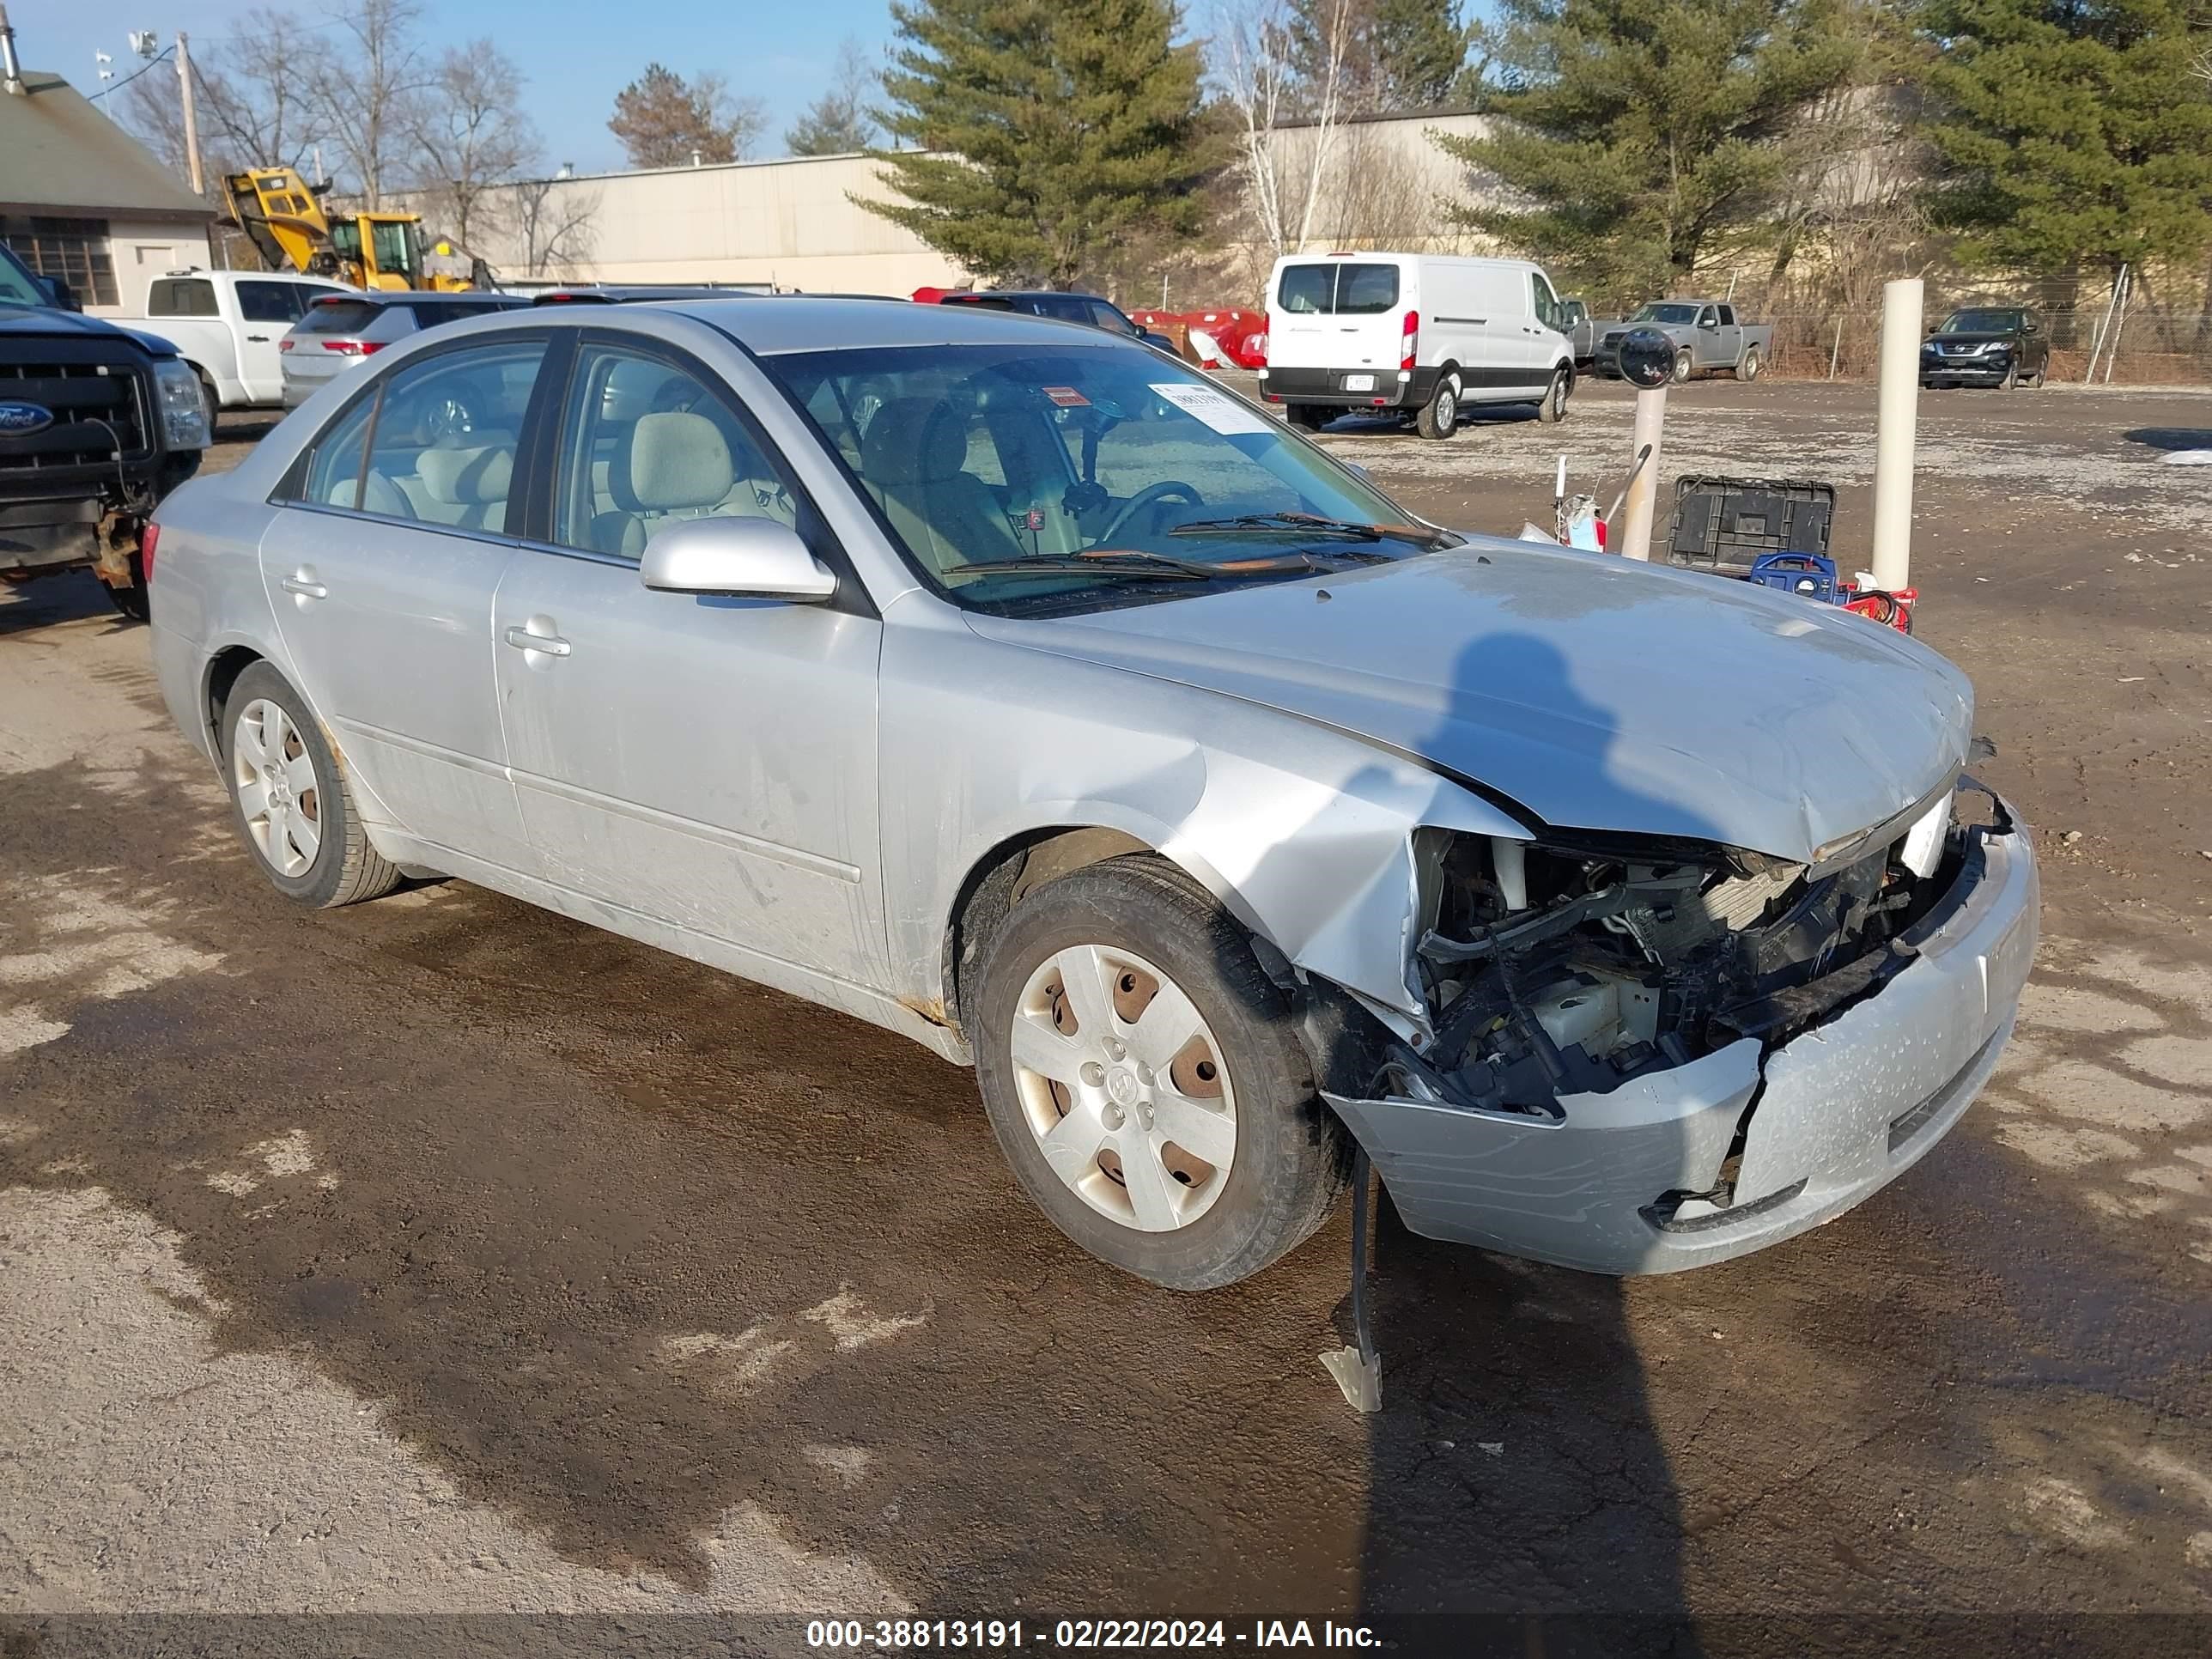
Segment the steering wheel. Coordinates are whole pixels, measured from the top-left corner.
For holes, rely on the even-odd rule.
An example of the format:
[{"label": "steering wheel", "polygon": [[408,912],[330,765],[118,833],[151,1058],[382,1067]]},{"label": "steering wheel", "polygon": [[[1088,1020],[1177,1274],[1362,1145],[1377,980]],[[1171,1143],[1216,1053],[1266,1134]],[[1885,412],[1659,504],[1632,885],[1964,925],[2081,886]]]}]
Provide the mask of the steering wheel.
[{"label": "steering wheel", "polygon": [[1172,496],[1178,496],[1189,505],[1203,506],[1206,499],[1194,487],[1185,482],[1170,479],[1158,482],[1146,487],[1122,506],[1099,533],[1096,545],[1109,544],[1127,523],[1139,510]]}]

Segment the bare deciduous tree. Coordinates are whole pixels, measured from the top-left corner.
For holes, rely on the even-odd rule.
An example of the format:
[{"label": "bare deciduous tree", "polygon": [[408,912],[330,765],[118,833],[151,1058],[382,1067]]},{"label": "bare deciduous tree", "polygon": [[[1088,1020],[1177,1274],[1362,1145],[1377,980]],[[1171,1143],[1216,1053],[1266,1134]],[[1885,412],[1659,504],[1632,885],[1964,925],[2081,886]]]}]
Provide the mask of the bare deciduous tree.
[{"label": "bare deciduous tree", "polygon": [[317,55],[308,87],[318,125],[344,161],[348,182],[371,210],[381,207],[386,192],[413,182],[408,150],[420,103],[437,73],[415,33],[421,14],[416,0],[331,0],[328,15],[332,27]]},{"label": "bare deciduous tree", "polygon": [[1271,258],[1304,250],[1314,230],[1326,174],[1344,111],[1344,64],[1352,23],[1351,0],[1330,0],[1316,13],[1316,44],[1308,53],[1304,75],[1282,0],[1253,0],[1219,16],[1215,32],[1216,71],[1237,117],[1237,172],[1247,210]]},{"label": "bare deciduous tree", "polygon": [[539,155],[539,137],[519,106],[522,76],[489,39],[480,39],[446,52],[428,88],[413,104],[411,131],[417,150],[415,174],[428,205],[447,221],[444,226],[466,250],[475,251],[489,188],[511,180]]},{"label": "bare deciduous tree", "polygon": [[[193,58],[204,164],[212,194],[220,195],[222,175],[253,167],[287,166],[303,168],[322,134],[311,102],[309,84],[319,52],[319,41],[294,13],[258,7],[245,15],[236,33],[212,44]],[[182,171],[185,161],[179,94],[173,75],[155,74],[138,76],[125,96],[126,124],[161,157]]]},{"label": "bare deciduous tree", "polygon": [[588,262],[592,251],[592,223],[599,206],[599,192],[561,179],[523,180],[502,192],[503,216],[511,221],[510,233],[522,257],[526,276],[544,276],[553,273],[553,266],[574,268]]}]

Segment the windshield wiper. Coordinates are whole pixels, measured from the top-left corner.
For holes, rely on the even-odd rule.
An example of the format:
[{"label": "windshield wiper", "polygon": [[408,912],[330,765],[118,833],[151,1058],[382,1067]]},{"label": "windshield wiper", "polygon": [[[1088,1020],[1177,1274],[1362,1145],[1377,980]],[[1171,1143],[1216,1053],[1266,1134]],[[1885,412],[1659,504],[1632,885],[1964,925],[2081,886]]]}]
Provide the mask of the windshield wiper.
[{"label": "windshield wiper", "polygon": [[1246,514],[1218,519],[1186,521],[1175,526],[1169,533],[1176,536],[1226,534],[1293,530],[1304,534],[1341,535],[1364,541],[1381,540],[1384,532],[1376,526],[1299,512]]},{"label": "windshield wiper", "polygon": [[945,575],[1085,574],[1123,576],[1139,579],[1206,580],[1218,574],[1214,566],[1130,549],[1092,555],[1027,556],[1003,561],[956,563],[940,573]]},{"label": "windshield wiper", "polygon": [[1175,527],[1171,534],[1212,535],[1273,533],[1291,531],[1315,536],[1334,535],[1362,541],[1399,539],[1432,548],[1456,545],[1459,539],[1451,532],[1431,526],[1410,524],[1365,524],[1294,512],[1275,514],[1253,514],[1215,520],[1189,521]]}]

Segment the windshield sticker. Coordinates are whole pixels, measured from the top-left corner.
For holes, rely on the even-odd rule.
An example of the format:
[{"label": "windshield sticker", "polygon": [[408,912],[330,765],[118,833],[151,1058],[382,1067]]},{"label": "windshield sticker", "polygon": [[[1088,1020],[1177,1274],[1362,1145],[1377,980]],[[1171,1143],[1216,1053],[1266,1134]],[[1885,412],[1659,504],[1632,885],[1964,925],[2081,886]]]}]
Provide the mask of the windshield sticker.
[{"label": "windshield sticker", "polygon": [[1042,388],[1043,393],[1052,404],[1062,408],[1089,407],[1091,401],[1075,388],[1069,386],[1048,386]]},{"label": "windshield sticker", "polygon": [[1267,433],[1271,429],[1267,419],[1256,411],[1215,387],[1186,383],[1153,384],[1150,389],[1159,397],[1178,407],[1218,433],[1228,435]]}]

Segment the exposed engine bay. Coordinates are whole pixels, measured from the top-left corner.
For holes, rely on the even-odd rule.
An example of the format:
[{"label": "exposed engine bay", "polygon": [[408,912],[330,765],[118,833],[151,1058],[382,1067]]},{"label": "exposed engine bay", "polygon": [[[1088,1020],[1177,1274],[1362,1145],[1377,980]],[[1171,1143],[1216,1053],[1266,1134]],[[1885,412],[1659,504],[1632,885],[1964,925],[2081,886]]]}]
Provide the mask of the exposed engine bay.
[{"label": "exposed engine bay", "polygon": [[1681,1066],[1745,1037],[1779,1046],[1873,991],[1911,958],[1905,938],[1949,889],[1967,842],[1946,791],[1907,834],[1877,836],[1816,866],[1708,845],[1565,836],[1543,844],[1468,836],[1438,836],[1424,848],[1425,923],[1414,957],[1434,1036],[1425,1045],[1393,1047],[1378,1083],[1387,1091],[1475,1110],[1560,1118],[1562,1097],[1607,1093],[1634,1077]]}]

